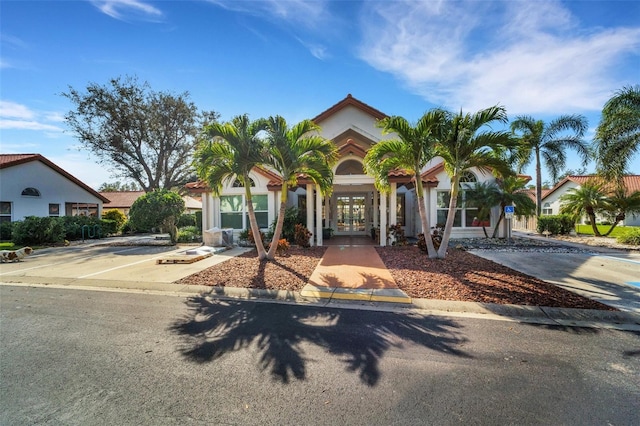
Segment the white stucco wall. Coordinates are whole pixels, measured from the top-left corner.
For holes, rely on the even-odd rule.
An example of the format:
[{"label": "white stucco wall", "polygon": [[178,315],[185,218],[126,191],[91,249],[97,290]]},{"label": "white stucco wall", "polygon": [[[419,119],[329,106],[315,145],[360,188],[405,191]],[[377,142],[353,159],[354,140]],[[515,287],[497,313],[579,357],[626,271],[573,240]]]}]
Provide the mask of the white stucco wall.
[{"label": "white stucco wall", "polygon": [[393,135],[382,135],[381,129],[376,126],[377,120],[363,111],[351,105],[350,104],[333,115],[318,123],[321,127],[321,134],[324,138],[333,139],[348,130],[351,129],[376,142],[380,140],[393,138]]},{"label": "white stucco wall", "polygon": [[[60,204],[60,216],[65,216],[65,203],[79,203],[98,204],[100,213],[102,209],[102,201],[97,197],[39,161],[32,161],[27,163],[17,165],[0,170],[0,201],[12,202],[12,221],[22,220],[27,216],[35,216],[44,217],[49,216],[49,204]],[[20,195],[27,186],[35,188],[41,193],[40,197],[24,196]]]}]

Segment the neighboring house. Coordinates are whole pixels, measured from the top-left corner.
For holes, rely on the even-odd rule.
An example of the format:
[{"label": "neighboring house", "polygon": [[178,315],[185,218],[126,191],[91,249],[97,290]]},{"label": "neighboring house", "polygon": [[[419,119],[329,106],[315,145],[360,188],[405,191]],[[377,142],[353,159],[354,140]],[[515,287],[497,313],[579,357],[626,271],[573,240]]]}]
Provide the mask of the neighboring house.
[{"label": "neighboring house", "polygon": [[44,217],[49,216],[71,216],[80,215],[101,216],[103,204],[110,200],[94,190],[40,154],[0,154],[0,221],[19,221],[28,216]]},{"label": "neighboring house", "polygon": [[[389,194],[381,193],[374,188],[374,178],[363,171],[363,159],[371,146],[384,139],[393,139],[394,135],[383,135],[380,128],[376,126],[377,121],[387,116],[383,113],[349,95],[313,119],[321,128],[321,135],[334,142],[341,156],[334,168],[333,190],[330,196],[323,196],[312,183],[302,177],[298,179],[298,187],[291,190],[288,204],[299,208],[305,213],[307,228],[313,233],[312,242],[322,246],[322,228],[332,228],[335,235],[372,235],[374,227],[379,232],[381,246],[387,244],[386,228],[392,224],[401,224],[407,236],[415,236],[422,231],[417,205],[414,184],[410,176],[399,172],[390,175],[391,189]],[[236,233],[249,228],[244,188],[235,180],[224,187],[219,197],[215,197],[204,182],[187,183],[187,189],[192,193],[202,193],[203,228],[233,228]],[[421,182],[426,189],[425,203],[430,225],[444,224],[446,218],[450,188],[450,180],[441,162],[437,157],[429,163],[421,175]],[[251,174],[252,196],[257,219],[260,227],[265,230],[275,220],[279,206],[281,181],[278,175],[266,169],[254,169]],[[452,233],[452,238],[483,236],[482,228],[477,226],[476,209],[465,209],[463,203],[459,203]],[[495,179],[489,174],[470,169],[462,179],[461,187],[467,187],[476,183]],[[492,215],[491,224],[496,222],[499,214],[497,207]]]},{"label": "neighboring house", "polygon": [[[118,210],[128,217],[130,209],[134,202],[141,196],[146,193],[143,191],[115,191],[111,192],[101,192],[100,194],[109,198],[110,202],[104,204],[104,211],[114,209]],[[185,212],[191,214],[196,212],[202,210],[202,201],[186,195],[182,197],[185,203]]]},{"label": "neighboring house", "polygon": [[[562,180],[544,195],[542,199],[542,215],[553,215],[560,214],[561,204],[561,197],[567,193],[571,189],[579,188],[583,184],[596,176],[590,175],[583,175],[581,176],[568,176]],[[622,179],[628,195],[636,191],[640,191],[640,175],[627,175]],[[624,226],[640,226],[640,215],[627,214],[626,219],[620,224]],[[599,216],[598,221],[602,221],[607,220]]]}]

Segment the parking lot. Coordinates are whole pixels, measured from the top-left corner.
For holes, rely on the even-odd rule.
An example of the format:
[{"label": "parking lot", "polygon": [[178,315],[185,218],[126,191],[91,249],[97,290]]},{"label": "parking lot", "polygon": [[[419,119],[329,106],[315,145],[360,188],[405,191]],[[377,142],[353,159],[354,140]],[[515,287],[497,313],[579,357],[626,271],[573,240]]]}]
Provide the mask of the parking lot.
[{"label": "parking lot", "polygon": [[0,281],[7,283],[12,282],[71,285],[75,282],[95,281],[96,286],[117,287],[119,283],[136,282],[154,284],[154,287],[166,285],[201,270],[217,264],[243,251],[243,249],[235,248],[189,264],[157,264],[158,260],[184,253],[185,250],[195,248],[186,246],[112,246],[87,244],[69,247],[51,248],[38,250],[20,262],[0,264]]}]

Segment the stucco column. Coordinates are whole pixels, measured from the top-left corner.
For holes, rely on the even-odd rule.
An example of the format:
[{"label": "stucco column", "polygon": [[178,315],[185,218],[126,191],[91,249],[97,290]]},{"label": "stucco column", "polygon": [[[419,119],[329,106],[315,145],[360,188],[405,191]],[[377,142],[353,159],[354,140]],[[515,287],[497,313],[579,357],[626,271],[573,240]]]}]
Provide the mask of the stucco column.
[{"label": "stucco column", "polygon": [[379,224],[379,192],[375,189],[374,188],[373,195],[374,204],[373,213],[373,226],[378,228]]},{"label": "stucco column", "polygon": [[[393,182],[390,185],[390,189],[389,212],[389,225],[397,225],[397,183]],[[392,238],[391,243],[395,242]]]},{"label": "stucco column", "polygon": [[380,197],[380,246],[386,246],[387,234],[387,229],[386,231],[387,223],[387,195],[381,192]]},{"label": "stucco column", "polygon": [[307,183],[306,188],[306,214],[307,228],[312,234],[310,241],[310,243],[313,247],[314,243],[314,239],[313,234],[315,234],[315,229],[313,225],[313,185]]},{"label": "stucco column", "polygon": [[323,245],[322,234],[322,195],[320,189],[316,187],[316,205],[315,209],[316,215],[316,239],[318,247]]}]

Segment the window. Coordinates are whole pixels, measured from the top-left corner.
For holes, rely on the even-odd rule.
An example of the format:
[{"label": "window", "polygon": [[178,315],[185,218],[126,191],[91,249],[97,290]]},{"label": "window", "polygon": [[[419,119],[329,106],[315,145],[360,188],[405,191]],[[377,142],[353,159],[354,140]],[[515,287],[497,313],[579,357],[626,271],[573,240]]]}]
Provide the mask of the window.
[{"label": "window", "polygon": [[[471,188],[477,180],[473,173],[467,171],[462,174],[460,181],[460,190],[457,201],[456,209],[453,226],[456,227],[467,227],[478,226],[477,217],[477,213],[478,209],[474,207],[467,207],[465,201],[465,190]],[[436,204],[437,210],[437,224],[444,226],[447,220],[450,196],[450,191],[438,191]]]},{"label": "window", "polygon": [[49,204],[49,216],[52,217],[58,217],[60,212],[60,205],[58,204]]},{"label": "window", "polygon": [[22,196],[39,197],[41,196],[40,191],[37,189],[32,187],[28,187],[24,189],[21,194]]},{"label": "window", "polygon": [[[238,188],[244,187],[240,181],[240,180],[236,178],[233,183],[231,187]],[[254,187],[256,186],[254,181],[252,180],[254,179],[249,178],[250,182],[250,187]]]},{"label": "window", "polygon": [[[220,202],[221,228],[246,229],[250,228],[250,224],[244,195],[220,196]],[[253,207],[259,228],[268,228],[268,195],[253,195],[252,198]]]},{"label": "window", "polygon": [[11,202],[0,202],[0,222],[11,222],[12,216],[12,206]]},{"label": "window", "polygon": [[541,215],[552,215],[553,213],[550,203],[547,202],[543,204]]},{"label": "window", "polygon": [[405,226],[406,222],[405,211],[405,194],[397,194],[396,207],[396,224],[398,225]]}]

